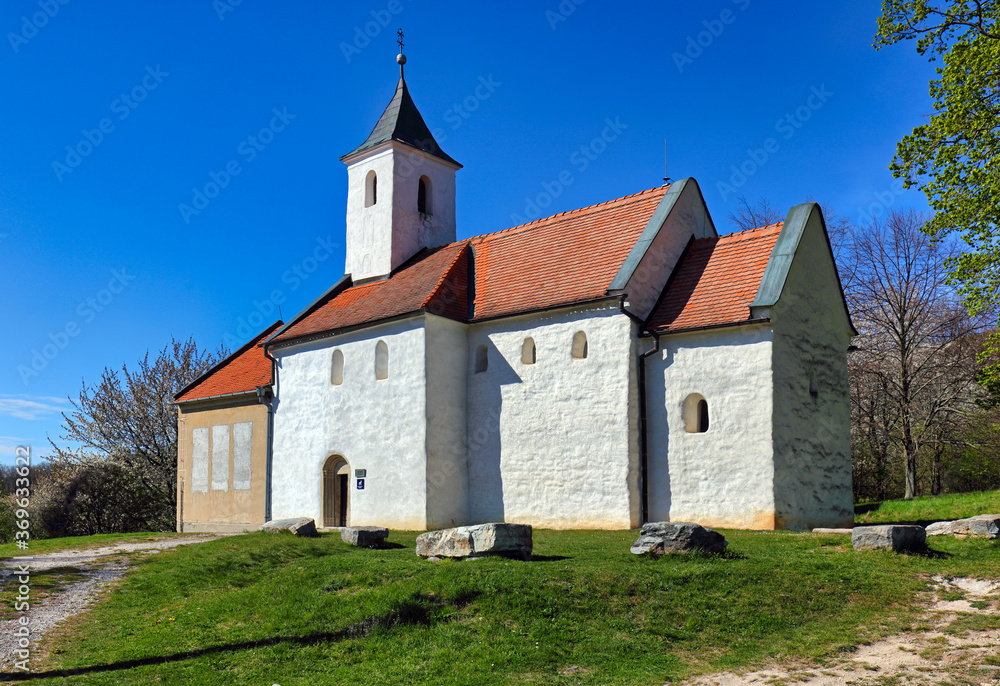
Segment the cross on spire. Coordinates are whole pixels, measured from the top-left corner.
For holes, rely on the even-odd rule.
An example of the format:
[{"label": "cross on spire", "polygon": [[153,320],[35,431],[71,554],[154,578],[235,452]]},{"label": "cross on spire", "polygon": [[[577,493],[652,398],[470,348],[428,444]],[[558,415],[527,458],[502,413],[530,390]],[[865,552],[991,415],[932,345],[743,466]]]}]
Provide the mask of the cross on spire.
[{"label": "cross on spire", "polygon": [[400,27],[397,31],[397,42],[399,45],[400,52],[396,59],[397,62],[400,66],[400,78],[403,79],[403,66],[407,60],[403,53],[404,37],[403,31]]}]

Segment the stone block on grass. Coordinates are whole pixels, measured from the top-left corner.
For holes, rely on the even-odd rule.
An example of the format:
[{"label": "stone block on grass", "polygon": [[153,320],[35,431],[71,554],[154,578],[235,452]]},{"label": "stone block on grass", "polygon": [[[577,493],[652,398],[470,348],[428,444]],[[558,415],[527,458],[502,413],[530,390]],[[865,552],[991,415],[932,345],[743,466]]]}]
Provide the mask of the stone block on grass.
[{"label": "stone block on grass", "polygon": [[367,548],[381,545],[386,539],[389,533],[387,528],[374,526],[355,526],[341,528],[341,537],[344,542],[355,546]]},{"label": "stone block on grass", "polygon": [[872,526],[854,527],[852,534],[852,545],[855,550],[887,549],[895,552],[924,550],[926,546],[926,534],[923,527],[915,525],[883,525],[881,526]]},{"label": "stone block on grass", "polygon": [[952,529],[951,533],[958,535],[963,535],[984,538],[996,539],[1000,537],[1000,515],[994,514],[984,514],[952,522]]},{"label": "stone block on grass", "polygon": [[687,553],[698,550],[710,553],[723,553],[728,544],[724,537],[716,531],[691,522],[653,522],[645,524],[641,529],[639,537],[629,550],[634,554],[639,555],[646,553],[657,555],[669,553]]},{"label": "stone block on grass", "polygon": [[300,517],[302,518],[291,518],[276,520],[272,520],[260,526],[262,531],[273,533],[284,531],[289,531],[297,536],[314,537],[319,535],[315,525],[315,521],[310,518]]},{"label": "stone block on grass", "polygon": [[418,535],[416,542],[416,555],[427,558],[473,558],[496,555],[529,559],[532,551],[532,529],[531,525],[501,523],[487,523],[428,532]]}]

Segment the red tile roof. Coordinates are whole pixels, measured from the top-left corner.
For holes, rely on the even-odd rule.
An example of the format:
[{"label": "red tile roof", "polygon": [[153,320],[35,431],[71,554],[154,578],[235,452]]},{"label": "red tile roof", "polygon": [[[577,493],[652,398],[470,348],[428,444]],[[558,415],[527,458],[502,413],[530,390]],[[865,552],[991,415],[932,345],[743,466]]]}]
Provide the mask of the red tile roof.
[{"label": "red tile roof", "polygon": [[712,238],[695,239],[676,268],[660,302],[647,321],[647,327],[660,333],[737,323],[750,319],[750,304],[754,299],[782,225],[774,225]]},{"label": "red tile roof", "polygon": [[283,322],[279,321],[273,324],[216,366],[212,368],[175,396],[175,402],[185,402],[223,395],[254,391],[256,387],[272,383],[272,362],[258,345],[261,341],[281,326]]},{"label": "red tile roof", "polygon": [[[283,341],[359,325],[422,310],[467,321],[507,315],[600,298],[605,293],[666,192],[667,185],[600,204],[548,217],[492,234],[479,236],[421,253],[384,280],[354,286],[335,293],[273,340]],[[475,297],[470,318],[468,282],[470,258],[474,261]]]},{"label": "red tile roof", "polygon": [[387,279],[354,286],[336,293],[273,340],[282,341],[372,322],[425,309],[434,313],[461,319],[466,317],[468,308],[466,287],[468,267],[468,242],[463,241],[419,254]]},{"label": "red tile roof", "polygon": [[664,186],[600,204],[560,214],[472,240],[476,248],[475,318],[479,319],[522,312],[597,298],[604,295],[668,188]]}]

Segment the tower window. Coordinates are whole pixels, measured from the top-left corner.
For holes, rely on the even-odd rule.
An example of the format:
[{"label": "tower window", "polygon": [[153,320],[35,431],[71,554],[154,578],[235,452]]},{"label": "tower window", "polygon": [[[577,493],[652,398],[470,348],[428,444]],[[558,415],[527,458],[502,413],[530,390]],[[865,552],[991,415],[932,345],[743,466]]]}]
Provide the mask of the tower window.
[{"label": "tower window", "polygon": [[475,363],[475,373],[485,372],[488,368],[488,349],[486,345],[478,345],[476,350]]},{"label": "tower window", "polygon": [[430,179],[426,176],[421,176],[418,182],[417,207],[419,213],[424,214],[432,214],[431,195],[431,186]]},{"label": "tower window", "polygon": [[334,352],[332,357],[331,378],[332,385],[341,385],[343,382],[344,358],[343,352],[339,349]]},{"label": "tower window", "polygon": [[383,341],[378,341],[376,346],[375,363],[375,374],[377,380],[383,380],[388,378],[388,349],[387,344]]},{"label": "tower window", "polygon": [[685,429],[688,433],[703,433],[708,431],[709,427],[709,413],[707,400],[699,394],[693,393],[686,398],[683,405],[683,418]]},{"label": "tower window", "polygon": [[522,364],[529,365],[535,364],[536,360],[536,345],[531,337],[525,339],[522,345]]},{"label": "tower window", "polygon": [[375,170],[370,170],[366,176],[365,187],[365,207],[371,207],[377,203],[377,176]]},{"label": "tower window", "polygon": [[579,331],[574,334],[572,345],[572,357],[575,359],[585,359],[588,355],[588,343],[586,334],[582,331]]}]

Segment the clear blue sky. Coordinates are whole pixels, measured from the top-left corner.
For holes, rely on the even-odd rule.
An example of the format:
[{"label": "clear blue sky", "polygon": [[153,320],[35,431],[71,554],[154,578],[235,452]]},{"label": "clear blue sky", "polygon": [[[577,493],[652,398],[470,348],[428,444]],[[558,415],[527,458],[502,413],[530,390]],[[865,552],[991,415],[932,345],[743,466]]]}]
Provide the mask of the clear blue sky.
[{"label": "clear blue sky", "polygon": [[[409,91],[445,151],[466,166],[458,172],[458,237],[506,229],[534,211],[528,201],[546,204],[545,215],[601,202],[662,184],[664,138],[669,139],[671,177],[696,177],[721,231],[741,192],[753,201],[764,196],[780,211],[811,198],[853,219],[888,204],[925,208],[922,194],[899,191],[887,170],[896,142],[931,112],[926,84],[933,70],[907,43],[877,53],[871,46],[880,2],[822,3],[734,0],[689,3],[584,1],[441,3],[400,0],[346,3],[185,0],[159,3],[7,0],[0,11],[0,86],[4,104],[0,111],[0,264],[4,282],[0,375],[0,460],[10,462],[15,444],[32,444],[39,455],[60,430],[59,410],[104,368],[130,364],[172,339],[192,336],[203,347],[243,343],[250,331],[240,323],[278,317],[267,311],[275,291],[286,320],[342,275],[347,170],[338,158],[364,141],[393,92],[397,78],[395,29],[405,28]],[[214,173],[225,187],[198,210],[195,189],[205,191]],[[221,174],[231,162],[240,172],[227,180]]]}]

